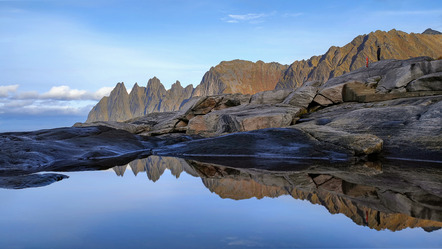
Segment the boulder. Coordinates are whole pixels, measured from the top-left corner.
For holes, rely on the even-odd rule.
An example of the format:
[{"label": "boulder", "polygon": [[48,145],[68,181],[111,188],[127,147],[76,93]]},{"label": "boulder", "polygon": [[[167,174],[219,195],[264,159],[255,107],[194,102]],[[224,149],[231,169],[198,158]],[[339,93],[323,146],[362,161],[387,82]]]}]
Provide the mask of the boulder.
[{"label": "boulder", "polygon": [[331,100],[319,94],[317,94],[313,100],[316,103],[322,106],[328,106],[334,104]]},{"label": "boulder", "polygon": [[335,85],[325,88],[321,89],[318,94],[319,95],[324,97],[330,101],[335,104],[342,103],[343,101],[342,96],[342,92],[343,88],[346,83],[342,83],[342,84]]},{"label": "boulder", "polygon": [[245,131],[276,127],[286,127],[294,123],[294,119],[301,115],[304,111],[304,109],[287,105],[280,104],[278,105],[259,105],[249,104],[211,112],[205,115],[197,116],[189,121],[187,132],[189,134],[198,134],[206,136],[211,136],[234,132]]},{"label": "boulder", "polygon": [[288,104],[296,107],[303,108],[307,108],[314,98],[315,97],[321,82],[317,81],[312,81],[304,83],[300,88],[299,88],[294,91],[287,96],[282,103],[284,104]]},{"label": "boulder", "polygon": [[421,77],[428,74],[432,74],[438,72],[442,72],[442,60],[438,60],[434,61],[425,61],[416,63],[412,63],[399,68],[393,69],[388,71],[382,79],[380,80],[376,89],[379,92],[388,92],[396,88],[400,88],[405,87],[412,81]]},{"label": "boulder", "polygon": [[406,88],[408,92],[421,91],[442,91],[442,72],[439,72],[431,74],[425,75],[409,83]]},{"label": "boulder", "polygon": [[251,96],[250,103],[253,104],[273,104],[282,103],[286,97],[294,90],[288,89],[276,89],[276,90],[260,92],[255,94]]}]

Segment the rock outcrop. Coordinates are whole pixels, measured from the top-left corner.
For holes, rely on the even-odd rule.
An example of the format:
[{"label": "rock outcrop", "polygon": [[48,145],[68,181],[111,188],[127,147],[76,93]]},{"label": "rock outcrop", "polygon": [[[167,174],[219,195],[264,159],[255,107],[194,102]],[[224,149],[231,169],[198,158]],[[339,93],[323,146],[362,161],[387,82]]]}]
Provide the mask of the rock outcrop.
[{"label": "rock outcrop", "polygon": [[291,64],[285,73],[283,78],[276,86],[277,89],[291,88],[296,88],[300,86],[305,82],[313,80],[324,82],[330,79],[366,66],[366,58],[368,57],[370,63],[377,61],[376,54],[378,45],[381,49],[381,60],[391,59],[402,60],[420,56],[428,56],[435,59],[439,58],[442,54],[442,35],[417,34],[413,33],[410,34],[392,29],[388,32],[379,31],[373,32],[367,35],[361,35],[357,37],[350,43],[342,47],[331,47],[324,55],[318,56],[314,56],[307,60],[297,61]]},{"label": "rock outcrop", "polygon": [[441,32],[434,30],[430,28],[426,29],[422,34],[434,35],[438,35],[442,34]]},{"label": "rock outcrop", "polygon": [[232,61],[224,61],[209,70],[204,76],[200,84],[195,89],[193,96],[204,96],[215,95],[225,93],[232,93],[253,94],[264,91],[273,90],[278,82],[281,78],[283,73],[288,67],[275,62],[269,63],[265,63],[261,61],[253,62],[241,60],[234,60]]},{"label": "rock outcrop", "polygon": [[[406,60],[384,60],[332,79],[322,85],[319,81],[308,82],[295,90],[274,90],[257,93],[253,95],[229,94],[192,98],[177,112],[154,113],[124,122],[94,122],[75,126],[89,126],[104,125],[142,135],[156,135],[179,132],[194,135],[214,138],[210,140],[200,140],[182,143],[171,148],[163,147],[157,152],[166,155],[205,154],[210,153],[219,155],[226,154],[240,155],[243,151],[250,151],[245,154],[252,157],[262,153],[255,145],[253,152],[234,142],[243,140],[243,144],[254,143],[259,140],[278,141],[272,146],[278,148],[274,154],[268,152],[268,156],[284,157],[290,154],[295,157],[311,157],[315,152],[322,152],[312,157],[336,158],[334,152],[345,154],[337,158],[364,157],[368,155],[381,154],[388,157],[398,157],[416,160],[425,160],[442,161],[440,154],[442,137],[441,133],[440,106],[442,102],[442,92],[438,90],[441,84],[442,60],[432,60],[428,57],[419,57]],[[312,151],[285,151],[284,136],[297,137],[294,141],[307,148],[312,148]],[[231,133],[238,133],[219,138],[217,136]],[[242,149],[230,152],[231,146]],[[239,132],[261,131],[244,134]],[[290,128],[291,133],[281,128]],[[200,152],[202,147],[208,152]],[[225,144],[225,148],[217,144]],[[275,130],[261,130],[273,128]],[[304,139],[310,137],[314,139]]]},{"label": "rock outcrop", "polygon": [[31,132],[24,132],[4,133],[0,134],[0,173],[4,176],[13,175],[28,174],[37,172],[57,170],[64,170],[69,171],[71,167],[80,166],[85,170],[89,167],[96,168],[113,165],[117,162],[123,163],[128,160],[130,161],[143,154],[149,155],[149,148],[153,147],[152,142],[143,141],[143,139],[126,131],[113,129],[108,127],[100,126],[95,127],[71,128],[60,128],[48,130],[43,130]]}]

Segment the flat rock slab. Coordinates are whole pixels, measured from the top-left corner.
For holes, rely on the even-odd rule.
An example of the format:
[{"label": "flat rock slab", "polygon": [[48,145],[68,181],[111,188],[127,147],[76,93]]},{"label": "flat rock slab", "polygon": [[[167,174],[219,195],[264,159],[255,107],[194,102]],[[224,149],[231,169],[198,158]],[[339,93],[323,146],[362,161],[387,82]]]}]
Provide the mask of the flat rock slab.
[{"label": "flat rock slab", "polygon": [[10,176],[0,176],[0,188],[11,189],[20,189],[40,187],[46,186],[70,177],[62,174],[50,173],[45,173],[43,174],[32,174],[28,175]]},{"label": "flat rock slab", "polygon": [[132,160],[149,148],[149,143],[126,131],[113,129],[108,127],[98,126],[100,127],[66,128],[62,128],[29,132],[5,133],[0,133],[0,175],[10,175],[27,174],[35,172],[66,169],[67,170],[73,166],[86,168],[89,167],[112,165],[124,162],[128,160]]},{"label": "flat rock slab", "polygon": [[353,155],[353,151],[330,143],[322,143],[312,137],[300,129],[292,128],[271,128],[254,131],[235,133],[222,136],[185,142],[159,148],[153,150],[154,154],[162,155],[185,156],[214,156],[227,157],[231,156],[240,157],[272,158],[313,159],[340,160],[348,160]]}]

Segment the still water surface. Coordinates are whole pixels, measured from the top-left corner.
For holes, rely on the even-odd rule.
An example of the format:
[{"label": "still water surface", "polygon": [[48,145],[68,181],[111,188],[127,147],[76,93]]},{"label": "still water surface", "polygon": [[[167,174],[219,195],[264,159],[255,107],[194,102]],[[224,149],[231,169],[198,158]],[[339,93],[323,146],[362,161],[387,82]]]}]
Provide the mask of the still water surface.
[{"label": "still water surface", "polygon": [[[0,189],[1,206],[0,227],[0,248],[308,248],[379,248],[442,247],[442,230],[433,227],[429,233],[420,227],[412,228],[395,226],[394,233],[388,225],[369,228],[368,214],[376,211],[361,208],[361,219],[342,214],[332,214],[328,211],[336,200],[331,196],[324,197],[325,205],[315,205],[308,200],[294,199],[302,194],[282,188],[273,182],[263,186],[266,181],[275,181],[258,177],[253,181],[242,173],[234,172],[229,176],[220,171],[207,173],[211,178],[202,178],[198,169],[180,159],[156,157],[147,164],[146,159],[134,161],[130,164],[103,171],[63,172],[68,178],[46,186],[17,189]],[[349,201],[340,205],[341,211],[356,209]],[[304,199],[315,198],[307,194]]]}]

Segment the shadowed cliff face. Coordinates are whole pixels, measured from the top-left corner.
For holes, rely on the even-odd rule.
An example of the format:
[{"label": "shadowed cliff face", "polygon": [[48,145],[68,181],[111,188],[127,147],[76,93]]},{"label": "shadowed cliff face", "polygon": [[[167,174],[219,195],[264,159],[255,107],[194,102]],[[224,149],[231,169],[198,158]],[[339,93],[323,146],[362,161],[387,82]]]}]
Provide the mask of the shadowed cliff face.
[{"label": "shadowed cliff face", "polygon": [[436,59],[442,55],[442,35],[418,34],[412,33],[410,34],[392,29],[388,32],[378,31],[356,37],[352,42],[342,47],[331,47],[324,55],[318,56],[314,56],[307,60],[297,61],[291,64],[285,73],[281,81],[276,85],[276,89],[289,88],[296,88],[300,86],[305,82],[313,80],[324,82],[331,78],[336,77],[365,66],[367,56],[370,62],[377,61],[377,46],[381,47],[381,59],[406,59],[421,56],[428,56]]},{"label": "shadowed cliff face", "polygon": [[[332,214],[341,213],[353,220],[356,224],[366,226],[378,230],[388,229],[392,231],[398,231],[403,229],[420,227],[429,232],[442,228],[442,218],[441,214],[442,194],[439,188],[441,184],[442,174],[439,169],[429,166],[420,168],[419,173],[412,167],[400,165],[400,168],[392,164],[370,163],[359,165],[333,167],[321,165],[314,165],[307,167],[302,167],[294,171],[266,171],[247,168],[240,169],[213,163],[167,157],[151,156],[145,159],[135,160],[128,164],[134,173],[145,172],[150,180],[157,181],[167,168],[177,179],[182,171],[196,177],[201,177],[204,186],[221,197],[237,200],[269,197],[274,198],[285,195],[289,195],[296,199],[307,200],[313,204],[323,205]],[[254,165],[253,160],[243,159],[239,161],[230,160],[233,164]],[[113,168],[117,175],[123,175],[127,165]],[[204,161],[212,161],[208,157]],[[275,161],[270,163],[281,163]]]}]

